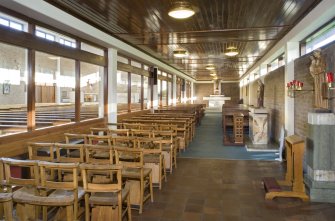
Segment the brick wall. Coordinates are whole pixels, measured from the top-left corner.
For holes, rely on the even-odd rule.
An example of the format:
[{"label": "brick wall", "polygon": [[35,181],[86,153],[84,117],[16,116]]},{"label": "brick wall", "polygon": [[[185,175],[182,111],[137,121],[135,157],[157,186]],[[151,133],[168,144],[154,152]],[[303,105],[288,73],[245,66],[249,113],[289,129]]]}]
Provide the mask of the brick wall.
[{"label": "brick wall", "polygon": [[280,136],[280,130],[283,125],[284,127],[285,119],[285,77],[284,79],[285,73],[285,67],[281,67],[267,74],[264,79],[264,107],[269,109],[269,118],[270,138],[277,142]]},{"label": "brick wall", "polygon": [[[294,100],[295,104],[295,134],[305,137],[307,134],[307,126],[308,118],[307,120],[308,113],[314,110],[314,91],[303,91],[297,93]],[[312,89],[313,87],[314,81],[309,71],[309,67],[311,62],[310,59],[311,53],[294,60],[295,69],[294,67],[295,73],[295,79],[304,82],[304,90]],[[335,44],[332,44],[322,48],[322,56],[324,57],[327,66],[326,71],[335,72],[334,62],[335,52]],[[334,114],[335,110],[335,103],[334,99],[329,100],[329,108]],[[333,89],[332,96],[335,96],[335,93]]]},{"label": "brick wall", "polygon": [[249,105],[251,106],[255,106],[256,108],[257,104],[257,91],[258,85],[257,81],[253,81],[253,82],[249,84]]},{"label": "brick wall", "polygon": [[194,87],[195,87],[194,92],[197,99],[195,102],[196,103],[206,103],[207,107],[208,105],[208,101],[204,101],[203,98],[204,97],[206,97],[212,94],[213,94],[213,83],[202,83],[200,84],[195,84]]},{"label": "brick wall", "polygon": [[240,98],[240,92],[239,83],[237,82],[235,83],[222,83],[221,86],[221,90],[222,94],[226,96],[227,97],[231,97],[231,100],[226,102],[228,103],[237,104]]}]

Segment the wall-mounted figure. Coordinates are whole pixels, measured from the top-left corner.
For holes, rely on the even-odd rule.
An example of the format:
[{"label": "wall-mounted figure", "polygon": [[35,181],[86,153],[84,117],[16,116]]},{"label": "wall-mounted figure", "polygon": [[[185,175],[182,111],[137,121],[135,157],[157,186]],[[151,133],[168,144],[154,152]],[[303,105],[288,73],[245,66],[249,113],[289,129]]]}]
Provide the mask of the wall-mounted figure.
[{"label": "wall-mounted figure", "polygon": [[313,50],[313,55],[310,56],[311,61],[310,68],[309,66],[310,73],[314,79],[314,93],[315,97],[314,102],[314,106],[317,108],[323,108],[328,109],[328,101],[327,99],[323,99],[322,94],[322,86],[325,81],[325,76],[326,64],[322,56],[321,55],[321,51],[322,50],[318,49],[314,51]]},{"label": "wall-mounted figure", "polygon": [[257,84],[258,82],[257,95],[257,108],[263,108],[264,106],[264,85],[260,79],[258,79]]}]

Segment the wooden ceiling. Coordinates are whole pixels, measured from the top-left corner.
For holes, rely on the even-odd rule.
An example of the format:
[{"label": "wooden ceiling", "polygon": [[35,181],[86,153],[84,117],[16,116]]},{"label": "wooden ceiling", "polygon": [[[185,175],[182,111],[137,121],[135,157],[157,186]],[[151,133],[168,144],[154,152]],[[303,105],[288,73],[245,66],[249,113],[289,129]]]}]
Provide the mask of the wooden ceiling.
[{"label": "wooden ceiling", "polygon": [[[168,12],[175,0],[44,0],[108,33],[132,45],[174,67],[197,80],[211,80],[210,71],[205,69],[206,65],[213,63],[216,67],[216,72],[219,78],[225,80],[238,80],[241,74],[245,73],[256,62],[299,21],[322,0],[187,0],[198,9],[193,17],[181,21],[168,16]],[[173,51],[178,48],[186,49],[190,55],[186,58],[174,58]],[[230,46],[235,46],[240,53],[234,57],[225,56],[224,51]]]}]

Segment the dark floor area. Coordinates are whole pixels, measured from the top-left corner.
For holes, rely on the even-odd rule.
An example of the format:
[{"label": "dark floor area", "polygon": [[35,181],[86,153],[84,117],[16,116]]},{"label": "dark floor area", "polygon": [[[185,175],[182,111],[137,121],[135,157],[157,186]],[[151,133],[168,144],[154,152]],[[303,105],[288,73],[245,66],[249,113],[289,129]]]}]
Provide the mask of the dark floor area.
[{"label": "dark floor area", "polygon": [[168,176],[168,182],[164,184],[162,190],[155,189],[154,194],[154,203],[146,202],[143,214],[139,216],[138,212],[133,210],[133,221],[221,221],[225,220],[230,221],[251,221],[255,220],[270,221],[282,220],[289,221],[335,221],[335,204],[319,203],[304,203],[298,199],[282,198],[269,201],[264,201],[264,190],[260,179],[265,176],[273,176],[277,178],[283,178],[284,170],[280,162],[258,161],[224,160],[206,159],[179,159],[178,169],[174,170],[173,174]]}]

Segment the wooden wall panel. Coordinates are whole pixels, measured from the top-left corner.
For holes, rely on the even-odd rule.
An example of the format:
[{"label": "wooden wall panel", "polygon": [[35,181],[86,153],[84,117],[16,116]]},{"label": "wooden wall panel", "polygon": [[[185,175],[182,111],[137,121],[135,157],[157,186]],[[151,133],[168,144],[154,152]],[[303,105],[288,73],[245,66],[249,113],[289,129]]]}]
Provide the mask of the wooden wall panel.
[{"label": "wooden wall panel", "polygon": [[37,130],[30,132],[15,135],[11,135],[3,137],[0,137],[0,157],[14,157],[23,154],[27,152],[27,142],[60,142],[64,141],[64,133],[89,133],[91,127],[102,127],[106,125],[104,119],[99,119],[97,120],[91,120],[83,122],[66,125],[58,126],[50,128],[45,128],[42,130]]}]

